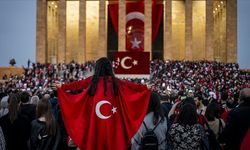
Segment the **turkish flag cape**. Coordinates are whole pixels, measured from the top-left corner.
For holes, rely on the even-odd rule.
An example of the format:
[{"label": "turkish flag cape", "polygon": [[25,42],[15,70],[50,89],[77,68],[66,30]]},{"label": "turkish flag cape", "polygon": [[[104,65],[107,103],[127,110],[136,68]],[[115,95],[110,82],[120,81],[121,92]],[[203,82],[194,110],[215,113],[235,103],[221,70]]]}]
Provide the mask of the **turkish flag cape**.
[{"label": "turkish flag cape", "polygon": [[[105,97],[104,92],[104,82],[103,77],[99,78],[96,91],[94,96],[88,95],[88,90],[91,79],[91,77],[84,80],[78,81],[63,85],[61,88],[58,88],[58,94],[60,107],[62,111],[62,114],[66,129],[69,135],[77,146],[82,150],[127,150],[130,145],[130,141],[139,128],[145,116],[150,98],[150,90],[148,90],[146,86],[132,83],[127,81],[122,81],[118,79],[117,80],[119,87],[118,94],[116,97],[113,93],[111,76],[107,80],[107,92]],[[69,90],[74,91],[79,91],[79,89],[84,90],[78,94],[72,94],[65,91]]]}]

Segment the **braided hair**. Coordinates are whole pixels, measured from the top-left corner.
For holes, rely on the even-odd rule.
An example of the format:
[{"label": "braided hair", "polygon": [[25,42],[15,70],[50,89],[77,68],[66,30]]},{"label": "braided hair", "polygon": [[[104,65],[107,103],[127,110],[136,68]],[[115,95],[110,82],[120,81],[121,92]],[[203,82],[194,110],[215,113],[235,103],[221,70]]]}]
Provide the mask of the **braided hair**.
[{"label": "braided hair", "polygon": [[103,77],[104,79],[104,93],[105,97],[107,93],[107,80],[108,76],[111,76],[112,78],[112,84],[114,95],[117,95],[118,93],[118,87],[117,80],[114,74],[113,70],[112,65],[109,59],[105,57],[102,57],[96,61],[96,64],[94,74],[92,78],[90,87],[88,91],[88,93],[90,96],[94,96],[96,90],[99,77]]}]

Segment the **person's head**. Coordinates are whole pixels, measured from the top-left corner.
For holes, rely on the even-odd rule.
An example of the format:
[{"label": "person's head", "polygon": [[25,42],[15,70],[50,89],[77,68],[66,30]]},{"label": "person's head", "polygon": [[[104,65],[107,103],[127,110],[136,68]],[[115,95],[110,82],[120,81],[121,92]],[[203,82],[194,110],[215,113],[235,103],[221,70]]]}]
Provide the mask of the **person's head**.
[{"label": "person's head", "polygon": [[205,116],[206,117],[208,121],[213,121],[216,119],[214,118],[219,118],[220,108],[218,104],[216,103],[210,103],[207,107],[206,109]]},{"label": "person's head", "polygon": [[57,90],[53,90],[51,94],[51,98],[57,97]]},{"label": "person's head", "polygon": [[99,59],[96,62],[94,74],[95,77],[95,75],[99,77],[100,76],[112,76],[114,75],[111,61],[107,58],[105,57],[103,57]]},{"label": "person's head", "polygon": [[226,101],[226,107],[229,111],[230,110],[236,107],[238,103],[233,100],[230,100],[230,99]]},{"label": "person's head", "polygon": [[241,90],[240,93],[240,102],[243,103],[248,103],[249,105],[250,101],[250,88],[245,88]]},{"label": "person's head", "polygon": [[182,100],[181,105],[190,104],[194,105],[195,107],[196,105],[196,104],[193,97],[186,97],[186,98]]},{"label": "person's head", "polygon": [[112,65],[109,59],[105,57],[99,58],[96,62],[94,74],[92,78],[90,87],[88,93],[89,95],[93,96],[95,93],[97,86],[98,81],[100,77],[103,77],[104,81],[104,95],[106,95],[107,87],[107,80],[108,76],[111,76],[112,78],[113,91],[116,96],[118,93],[118,87],[115,76],[113,70]]},{"label": "person's head", "polygon": [[8,112],[8,107],[9,103],[8,102],[9,96],[5,96],[5,98],[4,96],[0,102],[0,117],[1,117],[7,114]]},{"label": "person's head", "polygon": [[35,95],[36,96],[32,96],[31,99],[31,104],[37,105],[38,101],[39,101],[39,97]]},{"label": "person's head", "polygon": [[201,101],[204,106],[207,107],[209,103],[208,99],[204,99]]},{"label": "person's head", "polygon": [[[1,91],[0,94],[0,99],[1,99],[6,96],[7,96],[7,94]],[[0,89],[2,87],[2,83],[0,83]]]},{"label": "person's head", "polygon": [[28,92],[24,91],[25,92],[21,92],[20,95],[20,99],[22,103],[28,103],[30,99],[30,94]]},{"label": "person's head", "polygon": [[185,126],[186,125],[193,125],[197,123],[198,117],[197,119],[197,114],[195,105],[188,103],[185,104],[180,107],[180,111],[177,117],[177,123],[178,123]]},{"label": "person's head", "polygon": [[4,96],[1,101],[0,106],[0,108],[8,108],[9,103],[8,102],[9,96]]},{"label": "person's head", "polygon": [[36,111],[37,118],[44,117],[45,119],[46,125],[46,129],[47,133],[51,135],[55,135],[56,129],[56,125],[55,120],[50,110],[51,110],[50,108],[50,104],[48,100],[49,99],[43,98],[42,99],[38,101]]},{"label": "person's head", "polygon": [[46,99],[50,99],[50,94],[46,93],[45,95],[44,93],[44,98]]},{"label": "person's head", "polygon": [[192,90],[188,90],[187,95],[189,97],[193,97],[194,95],[194,91]]},{"label": "person's head", "polygon": [[0,108],[4,108],[2,109],[8,108],[9,103],[8,102],[9,96],[4,96],[1,100],[0,104]]},{"label": "person's head", "polygon": [[154,123],[155,125],[158,121],[160,116],[162,119],[164,116],[163,111],[161,107],[160,99],[160,95],[159,94],[155,92],[151,92],[149,104],[148,108],[147,113],[154,112],[153,124]]},{"label": "person's head", "polygon": [[226,91],[222,91],[221,94],[221,99],[222,101],[226,101],[228,98],[228,93]]},{"label": "person's head", "polygon": [[201,96],[196,96],[198,97],[194,97],[194,100],[196,104],[197,108],[199,108],[203,106],[204,105],[203,102],[203,97]]},{"label": "person's head", "polygon": [[9,98],[8,102],[9,100],[9,118],[11,123],[12,123],[17,119],[18,115],[20,101],[19,100],[19,94],[10,94]]}]

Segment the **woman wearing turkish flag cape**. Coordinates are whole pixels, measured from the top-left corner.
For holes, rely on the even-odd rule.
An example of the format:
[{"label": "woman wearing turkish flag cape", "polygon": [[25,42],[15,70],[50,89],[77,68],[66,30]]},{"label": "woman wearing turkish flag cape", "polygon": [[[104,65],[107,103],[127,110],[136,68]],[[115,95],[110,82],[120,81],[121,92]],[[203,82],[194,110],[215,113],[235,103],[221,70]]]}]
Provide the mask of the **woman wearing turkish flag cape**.
[{"label": "woman wearing turkish flag cape", "polygon": [[62,114],[66,129],[69,135],[77,146],[82,150],[127,150],[130,145],[130,141],[139,128],[146,114],[150,96],[150,92],[145,85],[141,85],[117,79],[114,75],[111,62],[106,58],[103,57],[97,60],[94,75],[84,80],[72,82],[72,83],[62,85],[58,90],[59,103],[62,111]]}]

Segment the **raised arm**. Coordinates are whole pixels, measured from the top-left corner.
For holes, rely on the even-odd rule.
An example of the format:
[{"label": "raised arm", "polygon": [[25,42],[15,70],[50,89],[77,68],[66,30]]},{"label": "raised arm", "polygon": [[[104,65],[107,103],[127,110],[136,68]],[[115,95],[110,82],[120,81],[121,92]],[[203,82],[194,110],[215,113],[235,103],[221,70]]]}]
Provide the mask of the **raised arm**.
[{"label": "raised arm", "polygon": [[64,84],[60,87],[65,91],[67,90],[74,91],[82,90],[87,88],[91,80],[91,78],[86,78],[88,79],[78,81],[74,81],[70,83]]}]

